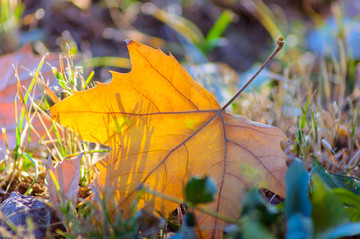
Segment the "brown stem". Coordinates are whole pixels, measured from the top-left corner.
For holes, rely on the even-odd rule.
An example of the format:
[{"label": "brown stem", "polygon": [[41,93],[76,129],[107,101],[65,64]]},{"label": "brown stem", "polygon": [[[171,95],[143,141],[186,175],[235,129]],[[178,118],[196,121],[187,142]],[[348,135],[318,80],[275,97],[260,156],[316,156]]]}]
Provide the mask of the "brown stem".
[{"label": "brown stem", "polygon": [[276,40],[277,47],[269,57],[258,70],[246,83],[220,110],[224,110],[237,98],[258,75],[264,68],[277,54],[282,48],[285,42],[284,38],[282,36],[278,36]]}]

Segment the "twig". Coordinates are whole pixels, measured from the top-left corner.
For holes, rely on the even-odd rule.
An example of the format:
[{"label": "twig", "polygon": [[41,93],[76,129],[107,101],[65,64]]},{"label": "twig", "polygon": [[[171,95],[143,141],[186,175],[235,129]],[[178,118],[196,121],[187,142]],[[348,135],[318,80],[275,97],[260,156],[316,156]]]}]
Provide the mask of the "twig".
[{"label": "twig", "polygon": [[237,98],[258,75],[265,67],[277,54],[282,48],[284,46],[285,42],[284,38],[282,36],[278,36],[276,40],[277,47],[269,57],[258,70],[246,83],[224,106],[220,109],[224,110]]}]

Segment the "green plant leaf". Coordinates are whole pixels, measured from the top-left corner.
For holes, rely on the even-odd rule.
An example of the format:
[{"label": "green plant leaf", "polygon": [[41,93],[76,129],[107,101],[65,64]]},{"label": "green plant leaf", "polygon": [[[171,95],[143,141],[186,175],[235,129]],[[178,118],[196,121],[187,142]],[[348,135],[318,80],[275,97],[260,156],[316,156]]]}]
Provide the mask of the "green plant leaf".
[{"label": "green plant leaf", "polygon": [[313,223],[311,218],[312,206],[308,194],[309,175],[304,166],[302,161],[296,158],[290,166],[286,175],[286,191],[285,210],[288,220],[288,230],[286,236],[287,239],[304,238],[311,238],[313,233]]},{"label": "green plant leaf", "polygon": [[343,204],[340,200],[322,180],[321,177],[314,173],[312,183],[313,181],[313,190],[311,196],[311,200],[313,208],[312,213],[312,217],[314,224],[314,229],[315,237],[320,239],[324,238],[328,238],[327,236],[329,232],[342,225],[346,224],[350,222],[350,218]]},{"label": "green plant leaf", "polygon": [[255,239],[259,238],[268,239],[275,239],[275,237],[264,224],[257,220],[252,220],[254,219],[248,216],[246,216],[242,218],[242,238],[245,239]]},{"label": "green plant leaf", "polygon": [[308,239],[312,238],[313,227],[313,223],[311,218],[303,215],[304,214],[299,213],[295,213],[290,216],[288,220],[288,231],[286,235],[286,239]]},{"label": "green plant leaf", "polygon": [[356,208],[350,207],[346,207],[346,210],[349,215],[352,222],[360,222],[360,210]]},{"label": "green plant leaf", "polygon": [[311,176],[314,176],[312,175],[317,174],[329,187],[334,188],[338,187],[338,186],[335,181],[326,171],[314,156],[313,160],[313,164],[311,172]]},{"label": "green plant leaf", "polygon": [[269,204],[262,196],[259,192],[258,189],[254,188],[249,191],[244,195],[243,200],[243,207],[240,225],[234,224],[225,229],[227,239],[237,239],[268,238],[270,239],[275,238],[274,233],[275,230],[275,234],[280,231],[278,226],[281,224],[280,215],[279,211],[277,207]]},{"label": "green plant leaf", "polygon": [[336,174],[330,174],[331,176],[337,184],[337,185],[341,185],[338,187],[341,187],[360,195],[360,182],[352,177],[346,175]]},{"label": "green plant leaf", "polygon": [[311,172],[311,176],[312,174],[317,173],[326,184],[331,188],[344,188],[355,193],[360,195],[360,182],[352,177],[346,176],[348,175],[334,174],[329,174],[322,166],[317,160],[316,158],[313,158],[314,160],[313,166]]},{"label": "green plant leaf", "polygon": [[312,209],[310,200],[308,196],[308,191],[309,175],[304,166],[302,161],[296,158],[290,166],[286,175],[286,192],[285,211],[288,217],[292,216],[291,215],[299,213],[310,218]]},{"label": "green plant leaf", "polygon": [[355,222],[359,222],[360,220],[360,196],[348,190],[341,188],[337,188],[333,189],[333,191],[340,200],[347,206],[346,209],[351,219],[351,221]]},{"label": "green plant leaf", "polygon": [[244,195],[243,201],[243,205],[242,216],[248,216],[252,218],[252,220],[257,220],[261,223],[267,225],[269,225],[277,220],[279,215],[279,210],[274,206],[273,206],[266,202],[257,189],[252,189]]},{"label": "green plant leaf", "polygon": [[185,195],[186,201],[190,202],[194,204],[203,203],[208,203],[213,201],[215,196],[213,195],[217,193],[217,190],[215,182],[211,179],[209,177],[205,176],[204,178],[194,177],[190,179],[185,188]]},{"label": "green plant leaf", "polygon": [[333,188],[333,193],[345,204],[348,206],[350,206],[356,208],[360,210],[360,196],[348,190],[341,188],[335,188],[334,190]]},{"label": "green plant leaf", "polygon": [[349,224],[342,225],[327,233],[320,238],[332,239],[344,237],[355,236],[360,235],[360,223],[347,223]]}]

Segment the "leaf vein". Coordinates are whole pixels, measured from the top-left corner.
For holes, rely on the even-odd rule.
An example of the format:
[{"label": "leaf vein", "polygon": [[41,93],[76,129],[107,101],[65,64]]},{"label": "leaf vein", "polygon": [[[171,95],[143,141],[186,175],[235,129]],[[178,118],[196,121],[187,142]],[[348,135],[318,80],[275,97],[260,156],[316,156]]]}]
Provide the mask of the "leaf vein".
[{"label": "leaf vein", "polygon": [[168,82],[176,91],[190,103],[198,110],[200,109],[188,98],[174,86],[174,84],[168,79],[158,70],[153,66],[147,57],[146,57],[137,49],[135,50],[146,60],[153,70],[154,70]]},{"label": "leaf vein", "polygon": [[264,164],[261,160],[260,157],[259,157],[251,151],[245,147],[236,142],[231,140],[232,139],[228,139],[228,141],[232,143],[233,144],[234,144],[243,149],[252,155],[262,166],[278,183],[284,187],[285,187],[272,172],[272,171],[269,170]]}]

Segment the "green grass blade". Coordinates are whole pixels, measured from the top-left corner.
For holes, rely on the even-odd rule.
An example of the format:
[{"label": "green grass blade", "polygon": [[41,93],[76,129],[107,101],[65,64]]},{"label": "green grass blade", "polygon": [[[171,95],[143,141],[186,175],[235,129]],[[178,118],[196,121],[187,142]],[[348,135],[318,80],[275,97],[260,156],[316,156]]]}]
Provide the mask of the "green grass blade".
[{"label": "green grass blade", "polygon": [[205,44],[203,50],[205,54],[212,50],[216,45],[219,39],[222,35],[232,20],[235,15],[234,14],[231,10],[227,9],[228,10],[223,11],[219,18],[217,20],[212,27],[208,33],[205,38]]},{"label": "green grass blade", "polygon": [[37,162],[31,157],[27,154],[25,153],[21,155],[25,157],[28,159],[34,164],[35,168],[35,176],[31,184],[24,194],[24,196],[28,196],[27,195],[31,190],[38,177],[39,171]]}]

